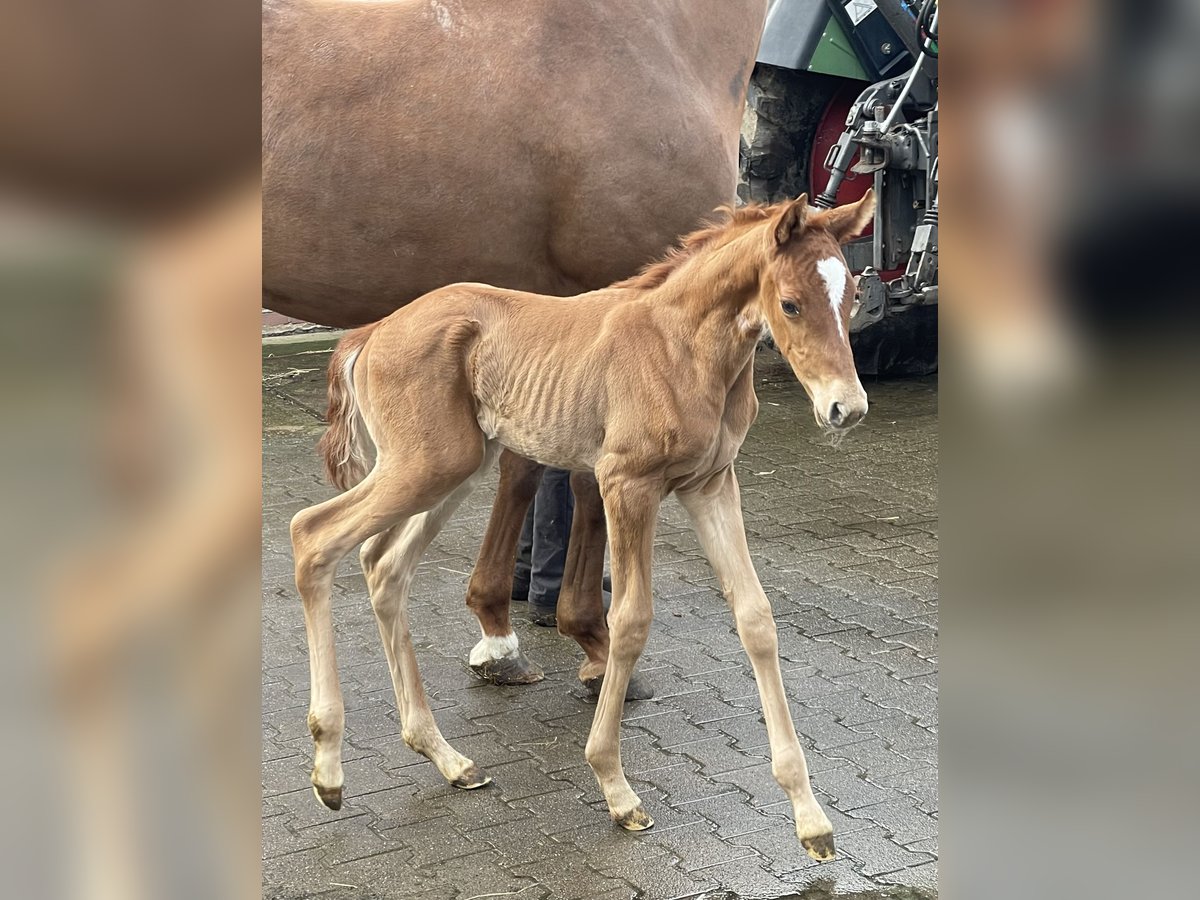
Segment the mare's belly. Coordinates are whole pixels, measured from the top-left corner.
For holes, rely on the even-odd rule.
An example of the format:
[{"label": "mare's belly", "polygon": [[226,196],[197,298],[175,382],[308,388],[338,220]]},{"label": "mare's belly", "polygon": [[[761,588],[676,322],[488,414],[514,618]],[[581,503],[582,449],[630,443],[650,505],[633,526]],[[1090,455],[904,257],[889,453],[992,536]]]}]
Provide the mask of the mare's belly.
[{"label": "mare's belly", "polygon": [[498,441],[505,447],[520,455],[552,467],[571,470],[593,470],[599,456],[602,432],[588,423],[568,422],[556,419],[549,419],[537,422],[517,421],[502,414],[486,404],[480,404],[477,423],[487,437]]}]

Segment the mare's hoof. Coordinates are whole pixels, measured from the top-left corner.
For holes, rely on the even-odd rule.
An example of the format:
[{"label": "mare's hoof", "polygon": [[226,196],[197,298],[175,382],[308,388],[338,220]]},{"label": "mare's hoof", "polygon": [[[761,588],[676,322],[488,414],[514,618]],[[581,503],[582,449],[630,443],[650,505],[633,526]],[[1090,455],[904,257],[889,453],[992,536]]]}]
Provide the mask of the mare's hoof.
[{"label": "mare's hoof", "polygon": [[343,802],[343,787],[329,788],[314,784],[313,789],[315,795],[322,804],[331,810],[338,811],[341,809]]},{"label": "mare's hoof", "polygon": [[[648,681],[643,677],[635,673],[631,677],[627,686],[625,697],[625,701],[633,701],[648,700],[654,698],[654,692]],[[603,674],[581,682],[590,698],[594,700],[598,698],[602,687],[604,678]]]},{"label": "mare's hoof", "polygon": [[473,765],[459,776],[450,782],[452,786],[466,790],[473,790],[485,786],[491,782],[491,778],[482,772],[476,765]]},{"label": "mare's hoof", "polygon": [[632,810],[625,814],[614,818],[614,822],[625,830],[634,831],[639,831],[651,828],[654,824],[652,819],[646,812],[643,807],[639,805]]},{"label": "mare's hoof", "polygon": [[470,669],[479,678],[497,685],[521,685],[537,683],[545,679],[544,671],[521,653],[516,656],[486,661],[479,665],[471,665]]},{"label": "mare's hoof", "polygon": [[826,861],[834,859],[836,855],[835,851],[833,833],[828,833],[809,838],[802,838],[801,843],[809,856],[818,861]]}]

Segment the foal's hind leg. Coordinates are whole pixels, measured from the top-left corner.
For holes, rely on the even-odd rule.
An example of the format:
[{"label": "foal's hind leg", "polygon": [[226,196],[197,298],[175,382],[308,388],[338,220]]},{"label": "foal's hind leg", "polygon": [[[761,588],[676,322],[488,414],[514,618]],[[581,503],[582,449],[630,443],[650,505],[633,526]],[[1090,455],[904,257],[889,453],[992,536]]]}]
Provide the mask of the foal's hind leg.
[{"label": "foal's hind leg", "polygon": [[467,590],[466,603],[480,622],[482,636],[469,655],[469,665],[478,676],[497,684],[527,684],[541,681],[545,676],[541,669],[526,658],[519,648],[517,637],[512,628],[509,614],[513,585],[513,575],[518,541],[527,510],[536,492],[544,466],[506,450],[501,454],[499,483],[488,526]]},{"label": "foal's hind leg", "polygon": [[382,476],[378,467],[362,482],[341,495],[297,513],[291,523],[296,583],[303,605],[309,652],[310,678],[310,699],[308,725],[315,744],[312,784],[319,800],[331,809],[339,809],[342,802],[341,744],[344,730],[344,707],[338,679],[331,601],[332,584],[338,563],[356,544],[396,522],[429,506],[420,491],[413,490],[391,478]]},{"label": "foal's hind leg", "polygon": [[412,645],[407,605],[411,584],[421,556],[448,519],[490,468],[494,453],[488,451],[478,471],[432,509],[377,535],[365,544],[360,555],[391,674],[401,718],[403,739],[409,747],[430,759],[453,786],[469,789],[484,786],[490,779],[482,774],[472,761],[455,751],[442,736],[429,707]]}]

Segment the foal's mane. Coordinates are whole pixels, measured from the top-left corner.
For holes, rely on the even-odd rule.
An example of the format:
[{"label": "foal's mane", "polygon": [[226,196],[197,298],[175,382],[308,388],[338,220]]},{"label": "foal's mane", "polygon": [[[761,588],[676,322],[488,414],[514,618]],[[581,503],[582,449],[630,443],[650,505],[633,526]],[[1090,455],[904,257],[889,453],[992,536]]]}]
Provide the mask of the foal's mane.
[{"label": "foal's mane", "polygon": [[769,218],[780,208],[779,204],[770,206],[753,205],[737,208],[727,205],[720,206],[714,212],[719,218],[682,237],[677,245],[668,251],[662,259],[648,264],[635,275],[613,285],[614,288],[629,288],[647,290],[660,286],[687,261],[703,250],[710,247],[729,232],[742,225],[760,222]]}]

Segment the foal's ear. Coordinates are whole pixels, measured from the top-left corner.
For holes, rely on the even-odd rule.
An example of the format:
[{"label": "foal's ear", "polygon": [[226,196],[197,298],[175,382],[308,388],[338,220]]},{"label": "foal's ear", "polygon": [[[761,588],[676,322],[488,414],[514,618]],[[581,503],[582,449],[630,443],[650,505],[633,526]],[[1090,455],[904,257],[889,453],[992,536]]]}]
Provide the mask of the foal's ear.
[{"label": "foal's ear", "polygon": [[803,194],[786,205],[776,218],[773,227],[774,242],[779,246],[786,244],[790,238],[798,234],[803,229],[808,212],[808,194]]},{"label": "foal's ear", "polygon": [[830,231],[839,244],[843,244],[858,236],[873,219],[876,203],[876,197],[873,189],[869,189],[857,203],[843,205],[822,214],[820,224]]}]

